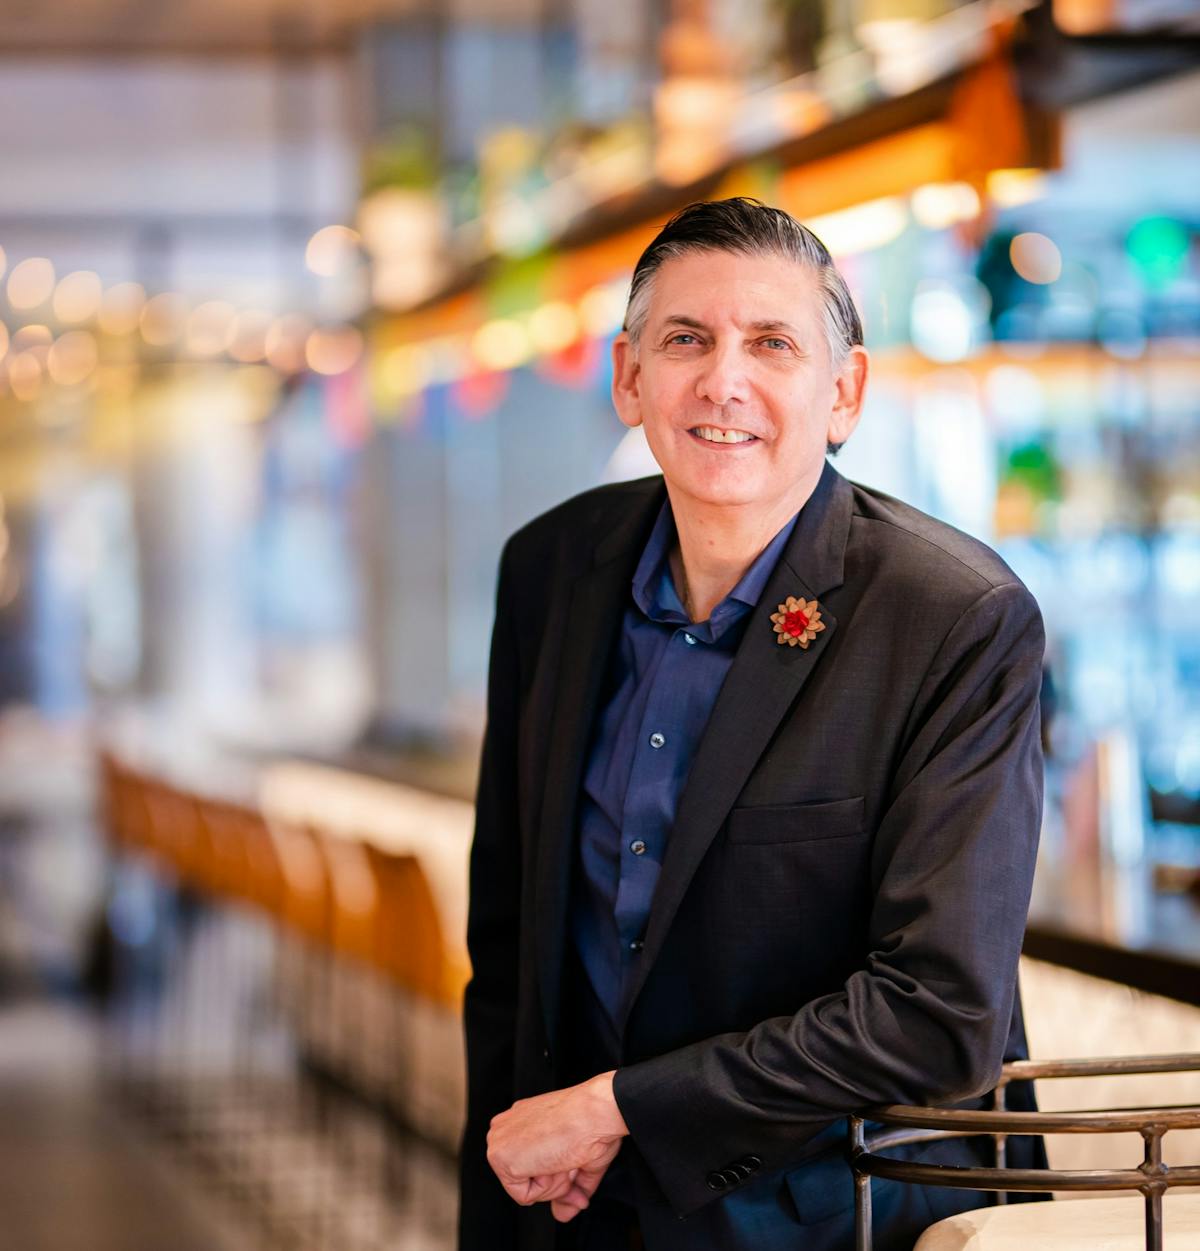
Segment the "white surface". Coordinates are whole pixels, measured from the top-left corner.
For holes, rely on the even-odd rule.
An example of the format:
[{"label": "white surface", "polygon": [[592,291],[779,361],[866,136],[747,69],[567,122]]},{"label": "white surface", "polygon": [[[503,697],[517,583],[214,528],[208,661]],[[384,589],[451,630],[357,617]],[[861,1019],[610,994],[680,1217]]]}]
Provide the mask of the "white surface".
[{"label": "white surface", "polygon": [[[913,1251],[1032,1251],[1138,1251],[1145,1246],[1143,1202],[1139,1196],[1120,1196],[1065,1202],[1021,1204],[983,1209],[951,1217],[927,1229]],[[1166,1251],[1197,1251],[1200,1247],[1200,1194],[1169,1195],[1164,1202]]]}]

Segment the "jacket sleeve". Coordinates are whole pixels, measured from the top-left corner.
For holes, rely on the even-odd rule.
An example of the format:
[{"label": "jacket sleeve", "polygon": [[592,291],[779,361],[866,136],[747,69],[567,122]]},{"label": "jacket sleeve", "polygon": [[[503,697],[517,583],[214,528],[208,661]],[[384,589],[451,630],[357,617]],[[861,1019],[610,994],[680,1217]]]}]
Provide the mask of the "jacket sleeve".
[{"label": "jacket sleeve", "polygon": [[806,1142],[828,1121],[880,1103],[952,1103],[988,1090],[999,1075],[1008,1031],[1040,829],[1043,787],[1039,703],[1044,634],[1036,601],[1021,584],[991,587],[968,607],[950,630],[920,688],[903,753],[874,836],[867,958],[842,989],[804,1004],[794,1015],[764,1020],[746,1033],[725,1034],[617,1071],[613,1090],[636,1146],[677,1215],[684,1216],[719,1197],[707,1176],[750,1154],[760,1158],[764,1171],[798,1164]]},{"label": "jacket sleeve", "polygon": [[508,544],[501,557],[489,669],[486,725],[481,758],[469,876],[468,949],[473,972],[464,996],[464,1024],[467,1060],[467,1117],[460,1153],[459,1251],[505,1251],[516,1246],[519,1207],[507,1196],[486,1160],[486,1138],[491,1118],[513,1103],[521,855],[518,823],[516,733],[519,694],[518,657]]}]

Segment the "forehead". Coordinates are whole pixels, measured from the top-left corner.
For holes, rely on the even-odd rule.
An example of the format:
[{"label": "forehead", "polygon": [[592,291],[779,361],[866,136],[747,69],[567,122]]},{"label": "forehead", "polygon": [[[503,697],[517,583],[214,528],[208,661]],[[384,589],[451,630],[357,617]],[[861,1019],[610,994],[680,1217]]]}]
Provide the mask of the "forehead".
[{"label": "forehead", "polygon": [[682,316],[714,324],[772,320],[815,325],[821,311],[817,275],[810,266],[781,255],[745,255],[718,251],[691,252],[665,261],[655,275],[648,314],[651,322]]}]

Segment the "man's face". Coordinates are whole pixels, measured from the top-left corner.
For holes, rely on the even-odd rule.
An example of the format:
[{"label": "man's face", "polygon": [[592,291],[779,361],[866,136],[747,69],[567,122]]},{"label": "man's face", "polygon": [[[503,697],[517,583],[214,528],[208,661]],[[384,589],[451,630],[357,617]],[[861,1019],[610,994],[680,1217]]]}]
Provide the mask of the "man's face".
[{"label": "man's face", "polygon": [[690,254],[664,262],[655,275],[647,318],[636,353],[624,332],[614,343],[613,402],[626,426],[644,424],[647,441],[676,500],[683,497],[708,505],[762,505],[806,499],[821,473],[827,442],[844,442],[858,421],[867,369],[866,351],[853,348],[839,372],[831,367],[816,279],[810,268],[785,258],[709,252]]}]

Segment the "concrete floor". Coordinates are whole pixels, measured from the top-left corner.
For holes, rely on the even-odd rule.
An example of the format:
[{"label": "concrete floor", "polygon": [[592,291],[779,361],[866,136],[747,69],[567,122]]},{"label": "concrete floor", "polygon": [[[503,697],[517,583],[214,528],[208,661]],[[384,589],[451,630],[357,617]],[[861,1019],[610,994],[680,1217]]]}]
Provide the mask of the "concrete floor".
[{"label": "concrete floor", "polygon": [[[134,1064],[132,1076],[159,1112],[147,1117],[145,1103],[118,1093],[112,1065],[120,1047],[80,999],[50,993],[51,985],[78,987],[88,908],[104,878],[94,832],[83,822],[47,821],[34,833],[24,827],[0,827],[0,1251],[270,1251],[301,1246],[329,1251],[450,1251],[454,1241],[454,1162],[419,1140],[407,1145],[389,1184],[373,1166],[367,1175],[343,1169],[336,1141],[310,1123],[297,1124],[299,1104],[289,1089],[266,1122],[253,1122],[259,1151],[251,1162],[238,1154],[248,1121],[226,1122],[231,1103],[228,1079],[220,1079],[179,1117],[169,1112],[171,1087],[158,1084],[153,1054]],[[241,1183],[261,1181],[259,1166],[271,1175],[269,1194],[248,1204]],[[211,1033],[224,1037],[228,1023],[215,1012],[204,1017]],[[72,909],[68,887],[81,896]],[[85,898],[79,884],[92,881]]]},{"label": "concrete floor", "polygon": [[0,1250],[5,1251],[253,1251],[232,1213],[223,1212],[173,1159],[115,1107],[95,1072],[97,1028],[83,1010],[43,999],[0,1004]]},{"label": "concrete floor", "polygon": [[[291,1084],[277,1098],[269,1076],[250,1100],[219,1070],[212,1088],[205,1084],[214,1055],[228,1055],[207,1043],[228,1040],[237,987],[219,960],[195,961],[209,981],[189,975],[187,964],[169,964],[171,995],[201,1003],[204,1011],[134,1017],[145,1027],[119,1042],[81,1000],[51,990],[89,985],[96,926],[102,907],[112,921],[116,899],[127,929],[156,924],[155,899],[116,869],[95,823],[89,741],[81,737],[75,751],[30,749],[14,761],[0,724],[0,1251],[381,1251],[450,1251],[454,1242],[457,1170],[445,1151],[415,1139],[379,1156],[380,1124],[359,1131],[341,1108],[330,1125],[314,1122]],[[199,1085],[180,1084],[174,1068],[165,1082],[156,1062],[165,1057],[177,1066],[185,1058],[202,1062]],[[344,1148],[361,1142],[367,1163],[345,1161]],[[193,1032],[183,1041],[169,1036],[184,1021]],[[115,1083],[117,1057],[123,1085]]]}]

